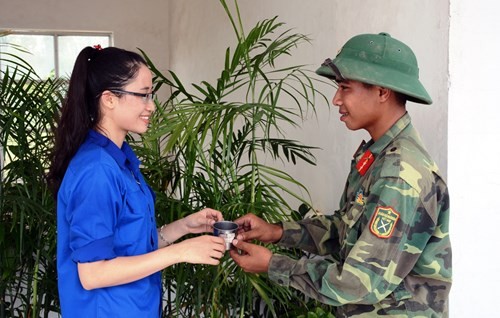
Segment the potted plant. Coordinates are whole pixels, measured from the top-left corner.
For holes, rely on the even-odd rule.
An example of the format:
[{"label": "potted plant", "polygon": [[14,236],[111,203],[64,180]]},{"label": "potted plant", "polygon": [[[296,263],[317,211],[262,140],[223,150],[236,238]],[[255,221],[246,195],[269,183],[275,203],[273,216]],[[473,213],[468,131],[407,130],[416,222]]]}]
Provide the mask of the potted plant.
[{"label": "potted plant", "polygon": [[[315,88],[315,78],[301,65],[276,66],[279,59],[289,56],[294,48],[309,41],[307,37],[287,29],[275,17],[261,21],[246,34],[243,28],[237,1],[232,12],[225,0],[220,0],[236,36],[236,46],[225,51],[223,68],[215,82],[204,81],[199,84],[185,85],[173,70],[163,75],[143,51],[153,73],[155,89],[168,88],[171,94],[169,99],[159,105],[149,133],[136,140],[130,140],[144,163],[143,170],[158,194],[157,206],[160,222],[168,222],[205,207],[211,207],[223,211],[225,219],[232,220],[250,211],[272,222],[303,216],[286,201],[287,195],[302,201],[301,212],[309,210],[309,198],[300,195],[298,189],[307,194],[307,189],[297,180],[274,163],[293,164],[300,160],[314,165],[313,147],[287,138],[283,126],[299,126],[306,112],[313,113],[317,97],[328,104],[328,99]],[[302,295],[270,283],[265,275],[248,274],[241,271],[226,254],[219,267],[180,264],[166,269],[164,273],[166,291],[165,316],[172,317],[220,317],[277,316],[286,315],[294,306],[298,308],[310,303]],[[301,251],[281,251],[301,257]]]},{"label": "potted plant", "polygon": [[[53,123],[61,98],[60,90],[64,87],[63,81],[58,79],[41,80],[27,63],[13,54],[3,53],[0,63],[10,65],[2,69],[0,80],[0,142],[1,156],[0,177],[0,317],[31,317],[48,316],[51,311],[58,311],[58,305],[55,257],[55,216],[54,201],[44,181],[44,175],[48,165],[48,154],[50,150]],[[10,45],[4,42],[2,46]]]}]

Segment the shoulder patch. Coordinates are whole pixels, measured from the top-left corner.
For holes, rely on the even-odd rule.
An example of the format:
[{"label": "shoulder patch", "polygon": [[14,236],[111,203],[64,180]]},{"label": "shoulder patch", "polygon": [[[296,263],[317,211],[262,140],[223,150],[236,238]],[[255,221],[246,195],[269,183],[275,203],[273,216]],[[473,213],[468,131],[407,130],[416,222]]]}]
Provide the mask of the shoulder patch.
[{"label": "shoulder patch", "polygon": [[398,221],[400,216],[398,212],[395,211],[392,207],[388,207],[378,206],[375,211],[370,224],[370,231],[377,237],[386,239],[391,237]]}]

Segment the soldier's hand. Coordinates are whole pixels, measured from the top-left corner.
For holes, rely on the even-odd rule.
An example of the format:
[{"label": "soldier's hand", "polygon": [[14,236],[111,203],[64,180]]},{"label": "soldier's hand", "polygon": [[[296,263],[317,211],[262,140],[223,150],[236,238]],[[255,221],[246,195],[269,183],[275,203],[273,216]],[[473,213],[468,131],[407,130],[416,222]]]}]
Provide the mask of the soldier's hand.
[{"label": "soldier's hand", "polygon": [[[233,240],[232,244],[236,248],[234,248],[229,251],[230,255],[237,265],[239,265],[245,272],[254,273],[258,273],[267,272],[272,255],[272,252],[265,247],[242,241],[237,240]],[[240,253],[236,250],[239,249]]]},{"label": "soldier's hand", "polygon": [[283,231],[282,226],[274,224],[270,224],[253,214],[250,213],[237,219],[233,222],[238,223],[239,227],[237,238],[239,240],[248,241],[254,239],[267,243],[273,243],[278,241],[282,238]]}]

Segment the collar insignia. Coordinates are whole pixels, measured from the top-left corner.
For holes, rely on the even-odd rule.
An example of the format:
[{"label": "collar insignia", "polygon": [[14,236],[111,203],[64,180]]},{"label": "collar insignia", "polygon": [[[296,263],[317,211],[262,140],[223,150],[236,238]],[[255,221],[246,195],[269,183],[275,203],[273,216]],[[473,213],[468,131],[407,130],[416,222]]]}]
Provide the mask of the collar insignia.
[{"label": "collar insignia", "polygon": [[372,164],[374,162],[375,158],[371,151],[367,150],[362,156],[358,162],[357,161],[356,168],[357,170],[361,176],[364,176]]}]

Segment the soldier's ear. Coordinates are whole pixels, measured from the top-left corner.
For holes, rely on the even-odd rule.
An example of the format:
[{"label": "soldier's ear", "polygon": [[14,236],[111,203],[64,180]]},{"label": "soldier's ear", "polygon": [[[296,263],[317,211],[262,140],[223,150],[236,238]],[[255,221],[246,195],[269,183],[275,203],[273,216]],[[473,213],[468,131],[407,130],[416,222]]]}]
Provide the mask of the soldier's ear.
[{"label": "soldier's ear", "polygon": [[392,90],[384,87],[377,86],[378,94],[380,103],[381,102],[386,102],[394,93]]}]

